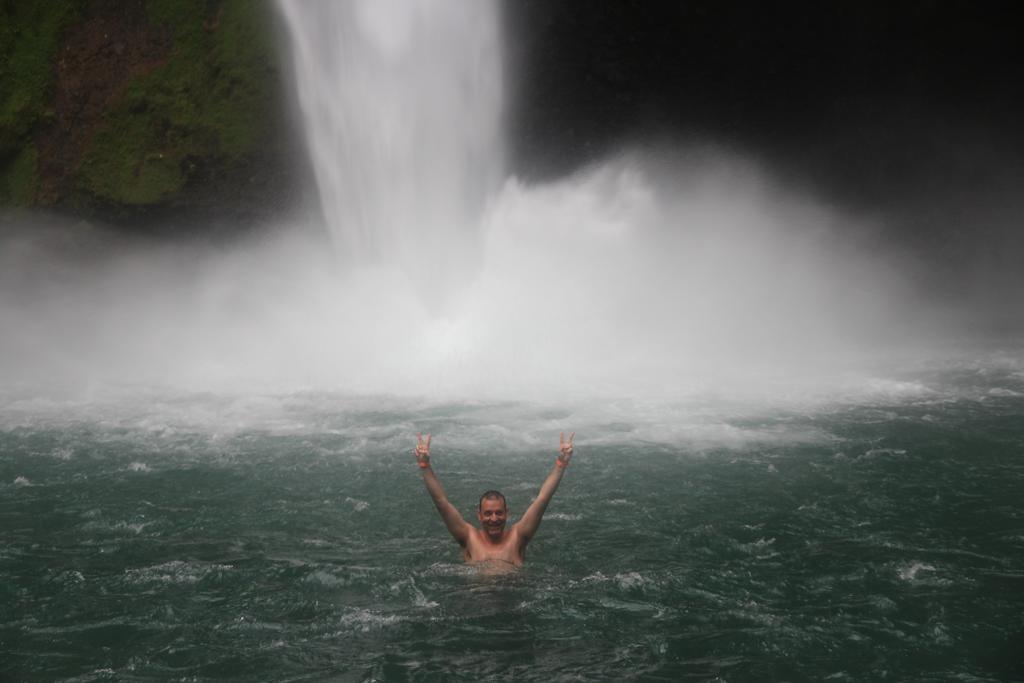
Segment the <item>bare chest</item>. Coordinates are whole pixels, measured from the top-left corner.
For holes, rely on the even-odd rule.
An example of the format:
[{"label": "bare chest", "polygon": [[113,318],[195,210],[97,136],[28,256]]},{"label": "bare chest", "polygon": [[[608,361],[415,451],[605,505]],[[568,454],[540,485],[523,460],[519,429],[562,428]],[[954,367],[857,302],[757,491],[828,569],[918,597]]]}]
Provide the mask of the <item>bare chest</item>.
[{"label": "bare chest", "polygon": [[469,562],[501,561],[520,566],[524,560],[524,555],[522,545],[519,540],[519,535],[511,529],[500,543],[494,543],[482,538],[482,531],[472,534],[464,549],[464,559]]}]

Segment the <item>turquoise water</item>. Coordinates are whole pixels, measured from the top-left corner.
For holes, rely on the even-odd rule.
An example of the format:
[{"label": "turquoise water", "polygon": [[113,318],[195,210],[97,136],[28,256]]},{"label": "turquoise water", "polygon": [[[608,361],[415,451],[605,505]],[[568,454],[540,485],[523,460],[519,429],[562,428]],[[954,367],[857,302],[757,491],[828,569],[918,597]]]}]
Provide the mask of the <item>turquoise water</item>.
[{"label": "turquoise water", "polygon": [[[577,401],[571,404],[447,402],[318,394],[224,396],[124,390],[72,401],[6,395],[0,421],[0,678],[15,680],[798,680],[1008,680],[1024,678],[1024,373],[1016,363],[943,368],[825,400],[734,404],[710,398],[658,403]],[[411,451],[417,431],[432,432],[435,467],[455,504],[469,516],[479,492],[494,487],[506,492],[514,516],[524,509],[551,466],[562,429],[577,431],[577,453],[519,573],[490,577],[462,564],[420,481]]]}]

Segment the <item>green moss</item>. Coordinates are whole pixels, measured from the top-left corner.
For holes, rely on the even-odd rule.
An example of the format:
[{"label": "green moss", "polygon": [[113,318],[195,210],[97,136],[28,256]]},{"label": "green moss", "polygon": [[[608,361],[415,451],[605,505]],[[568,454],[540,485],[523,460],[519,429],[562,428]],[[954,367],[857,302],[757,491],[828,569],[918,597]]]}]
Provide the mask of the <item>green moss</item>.
[{"label": "green moss", "polygon": [[[262,140],[276,93],[272,86],[277,82],[275,49],[267,11],[254,11],[251,3],[246,0],[226,0],[217,40],[213,53],[221,69],[220,90],[213,99],[215,118],[222,130],[221,143],[226,153],[233,156],[240,156],[249,152]],[[254,112],[263,112],[264,116],[254,116]]]},{"label": "green moss", "polygon": [[[147,30],[154,46],[169,40],[170,50],[160,62],[130,65],[134,77],[99,116],[95,110],[75,119],[73,135],[60,148],[35,146],[35,140],[53,140],[54,126],[65,125],[54,113],[56,64],[64,37],[80,23],[98,17],[109,22],[111,4],[87,0],[47,0],[43,2],[0,0],[0,202],[26,205],[42,202],[118,214],[122,208],[206,201],[215,204],[226,194],[245,202],[255,187],[247,184],[268,158],[271,164],[285,157],[279,107],[280,96],[270,0],[142,0],[148,29],[139,26],[134,14],[128,30]],[[41,172],[48,189],[45,198],[40,189]]]},{"label": "green moss", "polygon": [[104,123],[84,154],[78,174],[78,186],[102,201],[135,204],[157,202],[171,198],[187,184],[196,159],[229,171],[254,154],[268,133],[276,100],[276,56],[267,4],[241,0],[225,0],[212,15],[207,0],[150,0],[146,7],[151,27],[171,32],[174,47],[164,63],[132,81],[122,99],[106,114]]},{"label": "green moss", "polygon": [[29,206],[33,202],[38,181],[37,167],[38,163],[38,154],[34,144],[29,144],[9,163],[0,172],[0,202],[16,206]]},{"label": "green moss", "polygon": [[55,77],[54,63],[57,47],[64,30],[80,11],[82,3],[71,0],[49,0],[42,2],[0,1],[0,157],[6,156],[26,145],[25,138],[39,119],[52,98],[52,90]]},{"label": "green moss", "polygon": [[80,169],[81,184],[90,194],[109,203],[132,205],[142,205],[159,202],[172,196],[182,188],[186,179],[181,171],[182,157],[179,150],[164,152],[159,151],[165,140],[162,131],[152,128],[150,118],[138,115],[128,117],[104,128],[94,139],[90,154],[84,159]]}]

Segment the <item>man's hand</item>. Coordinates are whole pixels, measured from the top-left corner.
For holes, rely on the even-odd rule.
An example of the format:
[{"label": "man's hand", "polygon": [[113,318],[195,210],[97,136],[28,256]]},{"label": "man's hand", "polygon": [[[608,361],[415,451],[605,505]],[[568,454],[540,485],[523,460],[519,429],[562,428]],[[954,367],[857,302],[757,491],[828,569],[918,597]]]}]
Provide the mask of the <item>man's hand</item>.
[{"label": "man's hand", "polygon": [[420,468],[426,468],[430,466],[430,453],[429,449],[430,445],[431,436],[428,432],[425,441],[421,433],[417,433],[417,445],[413,451],[414,455],[417,459]]},{"label": "man's hand", "polygon": [[556,461],[557,465],[564,468],[569,464],[573,453],[573,440],[576,432],[572,432],[567,441],[565,438],[564,432],[560,432],[560,452]]}]

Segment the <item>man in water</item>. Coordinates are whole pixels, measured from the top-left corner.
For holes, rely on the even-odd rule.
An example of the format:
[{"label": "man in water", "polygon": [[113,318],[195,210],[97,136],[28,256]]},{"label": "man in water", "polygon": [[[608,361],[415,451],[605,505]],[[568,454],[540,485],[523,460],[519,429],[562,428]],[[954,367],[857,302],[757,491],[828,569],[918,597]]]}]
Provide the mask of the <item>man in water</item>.
[{"label": "man in water", "polygon": [[535,534],[548,504],[559,484],[573,454],[574,431],[567,440],[560,433],[560,450],[552,470],[545,480],[538,495],[519,521],[506,530],[508,508],[504,495],[494,490],[485,492],[478,503],[479,529],[466,521],[448,500],[439,480],[430,466],[430,433],[424,439],[421,434],[417,434],[418,443],[413,452],[421,469],[424,483],[448,530],[462,548],[464,559],[469,563],[488,562],[504,562],[517,567],[523,565],[526,546]]}]

